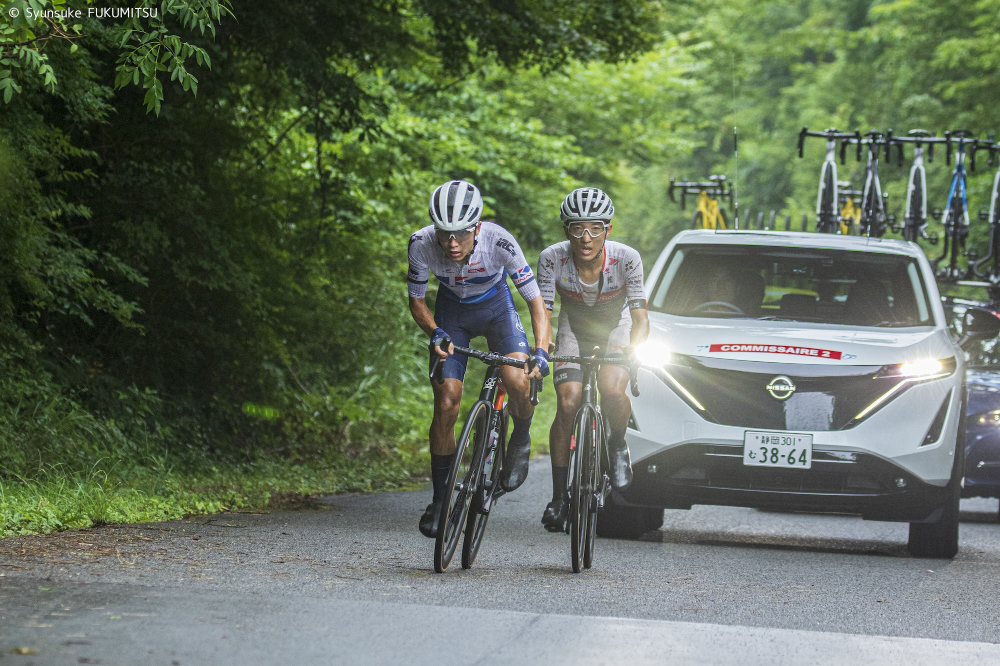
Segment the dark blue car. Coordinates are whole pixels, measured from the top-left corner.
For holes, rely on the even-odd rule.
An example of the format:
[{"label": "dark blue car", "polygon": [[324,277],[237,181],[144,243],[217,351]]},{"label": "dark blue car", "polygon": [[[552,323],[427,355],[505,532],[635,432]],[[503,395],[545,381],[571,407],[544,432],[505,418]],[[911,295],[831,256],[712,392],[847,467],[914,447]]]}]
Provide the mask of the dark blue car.
[{"label": "dark blue car", "polygon": [[967,372],[968,399],[966,437],[966,473],[963,497],[1000,497],[1000,368],[970,368]]}]

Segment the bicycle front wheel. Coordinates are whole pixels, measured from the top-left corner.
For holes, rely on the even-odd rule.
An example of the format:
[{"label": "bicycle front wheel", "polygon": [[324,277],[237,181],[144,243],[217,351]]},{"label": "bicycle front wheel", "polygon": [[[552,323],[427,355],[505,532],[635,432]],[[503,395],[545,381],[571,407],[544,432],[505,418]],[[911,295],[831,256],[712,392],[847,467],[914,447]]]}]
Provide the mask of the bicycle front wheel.
[{"label": "bicycle front wheel", "polygon": [[923,209],[923,204],[925,197],[923,189],[923,185],[920,179],[914,179],[910,189],[910,197],[907,204],[908,217],[905,222],[904,240],[913,241],[917,241],[919,237],[921,227],[926,215]]},{"label": "bicycle front wheel", "polygon": [[477,490],[468,514],[462,553],[462,567],[466,569],[471,568],[478,554],[483,538],[496,493],[499,488],[509,421],[509,415],[506,406],[501,412],[492,411],[492,419],[493,423],[487,434],[484,453],[480,458],[481,462],[478,466],[477,480]]},{"label": "bicycle front wheel", "polygon": [[594,459],[589,466],[589,477],[590,499],[584,549],[584,568],[590,569],[592,565],[596,531],[598,504],[598,495],[604,492],[604,466],[601,462],[605,460],[606,450],[606,433],[603,418],[597,421],[594,446],[587,449]]},{"label": "bicycle front wheel", "polygon": [[703,215],[701,211],[696,211],[692,218],[692,229],[700,229],[705,228]]},{"label": "bicycle front wheel", "polygon": [[434,568],[437,573],[443,573],[450,564],[463,533],[476,483],[476,472],[479,466],[476,456],[486,447],[477,445],[486,437],[489,426],[490,405],[483,401],[478,401],[471,409],[461,435],[456,444],[456,450],[450,471],[442,504],[439,524],[435,543]]},{"label": "bicycle front wheel", "polygon": [[572,567],[574,573],[578,573],[585,567],[584,562],[588,537],[590,533],[591,506],[593,498],[593,483],[599,422],[595,410],[590,406],[580,409],[574,429],[570,468],[572,474],[570,493],[570,524]]}]

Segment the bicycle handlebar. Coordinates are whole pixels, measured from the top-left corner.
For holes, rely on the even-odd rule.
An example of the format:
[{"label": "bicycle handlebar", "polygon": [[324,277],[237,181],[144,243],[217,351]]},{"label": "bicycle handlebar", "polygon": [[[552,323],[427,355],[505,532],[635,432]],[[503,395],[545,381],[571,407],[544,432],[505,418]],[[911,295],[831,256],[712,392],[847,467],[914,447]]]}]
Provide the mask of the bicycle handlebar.
[{"label": "bicycle handlebar", "polygon": [[[527,367],[529,373],[533,370],[537,362],[534,357],[524,360],[510,358],[495,352],[483,352],[479,350],[453,345],[450,337],[446,336],[440,341],[442,348],[452,344],[452,352],[475,358],[491,366],[507,366],[521,368]],[[444,360],[439,356],[435,355],[430,370],[429,377],[440,385],[445,380],[439,371]],[[539,379],[530,381],[529,399],[532,405],[538,405],[538,394],[543,388],[543,381]]]},{"label": "bicycle handlebar", "polygon": [[711,175],[707,182],[689,181],[676,181],[675,177],[670,178],[668,193],[670,200],[674,203],[679,203],[675,197],[675,190],[679,189],[681,194],[680,206],[682,210],[686,210],[686,196],[690,194],[694,195],[703,192],[712,197],[728,199],[732,205],[733,193],[733,187],[725,175]]},{"label": "bicycle handlebar", "polygon": [[640,395],[637,383],[637,375],[639,366],[626,357],[608,357],[586,356],[550,356],[550,362],[575,363],[581,365],[611,365],[626,366],[629,370],[629,379],[631,393],[635,398]]},{"label": "bicycle handlebar", "polygon": [[803,151],[805,138],[808,136],[826,138],[828,141],[833,140],[843,140],[854,137],[855,133],[841,132],[834,128],[827,129],[823,131],[810,131],[807,126],[803,126],[799,134],[798,143],[798,154],[801,159],[804,156]]}]

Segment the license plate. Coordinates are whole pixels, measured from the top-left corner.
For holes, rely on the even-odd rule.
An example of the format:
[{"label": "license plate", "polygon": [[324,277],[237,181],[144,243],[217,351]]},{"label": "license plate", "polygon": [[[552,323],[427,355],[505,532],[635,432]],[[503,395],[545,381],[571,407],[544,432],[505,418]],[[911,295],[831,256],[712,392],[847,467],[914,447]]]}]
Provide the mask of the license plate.
[{"label": "license plate", "polygon": [[783,432],[745,431],[743,458],[744,465],[757,466],[810,469],[812,460],[812,435]]}]

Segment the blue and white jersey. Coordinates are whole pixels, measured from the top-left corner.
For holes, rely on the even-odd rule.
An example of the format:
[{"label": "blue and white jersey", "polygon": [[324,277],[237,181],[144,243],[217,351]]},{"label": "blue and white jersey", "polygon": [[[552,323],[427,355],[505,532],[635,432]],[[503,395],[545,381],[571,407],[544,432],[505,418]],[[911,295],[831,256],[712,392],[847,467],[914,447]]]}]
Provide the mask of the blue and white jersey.
[{"label": "blue and white jersey", "polygon": [[424,298],[429,277],[432,273],[439,282],[444,294],[463,303],[473,303],[485,300],[496,294],[496,288],[509,274],[520,294],[527,302],[540,295],[534,274],[517,242],[507,230],[495,223],[483,221],[474,250],[464,263],[460,264],[448,258],[436,239],[434,226],[430,225],[413,234],[410,239],[408,252],[409,268],[408,273],[409,297]]}]

